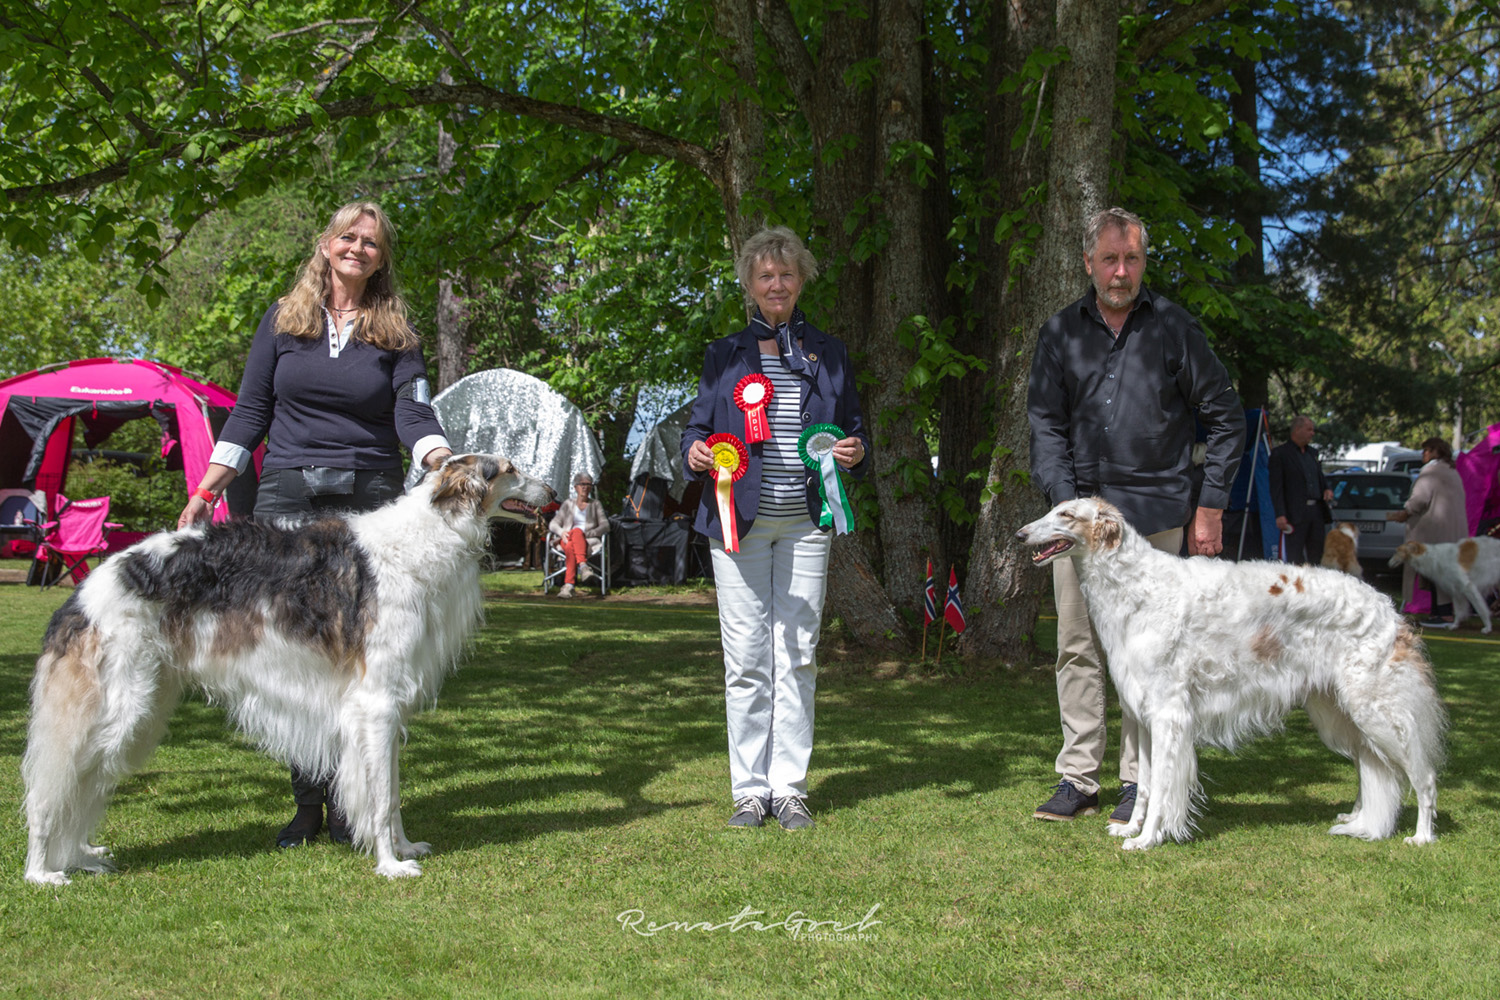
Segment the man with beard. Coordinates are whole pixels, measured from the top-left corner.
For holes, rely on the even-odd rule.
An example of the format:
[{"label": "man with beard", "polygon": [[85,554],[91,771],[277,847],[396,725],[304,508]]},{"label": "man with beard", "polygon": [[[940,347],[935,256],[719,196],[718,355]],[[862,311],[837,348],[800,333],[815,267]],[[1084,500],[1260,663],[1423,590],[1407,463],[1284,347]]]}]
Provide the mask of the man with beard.
[{"label": "man with beard", "polygon": [[[1088,293],[1050,318],[1040,329],[1028,389],[1032,476],[1052,505],[1082,496],[1099,496],[1113,504],[1155,548],[1179,553],[1186,525],[1190,554],[1215,555],[1222,549],[1222,516],[1245,440],[1244,415],[1229,377],[1195,320],[1182,308],[1142,286],[1148,241],[1141,218],[1113,207],[1089,219],[1084,238],[1084,266],[1093,284]],[[1058,619],[1057,680],[1064,744],[1055,764],[1060,780],[1051,799],[1033,813],[1038,819],[1067,820],[1096,813],[1105,744],[1105,670],[1071,558],[1052,563]],[[1134,720],[1123,720],[1120,759],[1121,796],[1109,822],[1128,824],[1136,797],[1137,737]],[[1207,428],[1207,451],[1197,512],[1191,510],[1190,464],[1197,418]]]}]

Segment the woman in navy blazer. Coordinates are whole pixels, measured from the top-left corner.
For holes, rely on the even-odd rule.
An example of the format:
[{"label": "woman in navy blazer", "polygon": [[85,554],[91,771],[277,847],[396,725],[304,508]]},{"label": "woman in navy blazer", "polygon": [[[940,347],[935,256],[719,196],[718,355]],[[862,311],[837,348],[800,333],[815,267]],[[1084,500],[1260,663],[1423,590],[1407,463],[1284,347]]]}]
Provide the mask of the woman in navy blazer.
[{"label": "woman in navy blazer", "polygon": [[[812,739],[816,660],[832,532],[819,526],[822,503],[818,476],[801,463],[796,446],[803,429],[820,424],[835,424],[844,434],[833,447],[833,458],[842,469],[862,477],[867,465],[868,444],[852,368],[843,342],[809,325],[796,305],[803,284],[817,275],[817,263],[793,232],[781,227],[761,231],[746,242],[736,261],[736,272],[754,312],[747,328],[708,345],[699,388],[681,441],[687,475],[708,479],[694,527],[710,538],[725,661],[726,699],[733,808],[729,826],[758,828],[771,813],[785,830],[813,827],[805,802]],[[773,387],[767,410],[770,440],[747,443],[747,472],[732,485],[739,552],[728,552],[712,479],[714,459],[706,439],[721,432],[746,439],[746,415],[736,403],[736,389],[747,376],[763,377]]]}]

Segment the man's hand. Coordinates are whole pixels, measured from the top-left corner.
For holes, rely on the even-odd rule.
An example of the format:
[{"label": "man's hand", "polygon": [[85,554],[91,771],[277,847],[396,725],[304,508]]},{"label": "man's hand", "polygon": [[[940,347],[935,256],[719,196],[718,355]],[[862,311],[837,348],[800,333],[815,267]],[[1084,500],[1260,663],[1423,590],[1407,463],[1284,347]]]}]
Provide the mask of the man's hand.
[{"label": "man's hand", "polygon": [[1222,523],[1223,511],[1219,509],[1198,507],[1194,518],[1189,539],[1189,554],[1212,556],[1222,551]]}]

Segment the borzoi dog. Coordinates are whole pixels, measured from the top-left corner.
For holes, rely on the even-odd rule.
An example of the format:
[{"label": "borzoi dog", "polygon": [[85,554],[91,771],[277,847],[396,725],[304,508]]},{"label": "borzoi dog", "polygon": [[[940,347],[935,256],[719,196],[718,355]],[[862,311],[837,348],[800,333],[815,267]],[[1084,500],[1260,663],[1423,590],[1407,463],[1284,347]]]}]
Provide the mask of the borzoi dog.
[{"label": "borzoi dog", "polygon": [[1401,544],[1388,562],[1391,568],[1409,564],[1421,575],[1436,584],[1439,589],[1453,597],[1454,621],[1450,624],[1427,626],[1455,629],[1467,618],[1471,609],[1478,614],[1483,624],[1482,633],[1491,633],[1491,618],[1489,594],[1500,582],[1500,539],[1487,536],[1465,538],[1457,543],[1426,543],[1410,541]]},{"label": "borzoi dog", "polygon": [[1330,833],[1375,840],[1394,833],[1407,781],[1415,788],[1418,807],[1416,833],[1405,842],[1421,845],[1433,841],[1437,770],[1441,762],[1446,718],[1422,645],[1384,596],[1351,576],[1321,568],[1180,558],[1155,551],[1109,503],[1093,498],[1067,501],[1017,533],[1023,543],[1041,549],[1033,559],[1038,566],[1066,556],[1076,560],[1081,587],[1124,711],[1139,723],[1138,795],[1129,824],[1110,828],[1127,849],[1151,849],[1169,836],[1181,842],[1190,836],[1199,788],[1195,742],[1232,749],[1247,738],[1278,729],[1287,711],[1304,704],[1324,743],[1358,763],[1360,784],[1353,812],[1339,816]]},{"label": "borzoi dog", "polygon": [[25,878],[34,883],[66,884],[68,870],[109,871],[108,851],[89,842],[117,783],[143,765],[161,739],[185,686],[195,685],[226,706],[233,721],[270,753],[311,773],[332,775],[357,846],[375,853],[379,875],[416,876],[430,845],[407,840],[399,812],[398,745],[406,720],[421,704],[432,702],[483,612],[477,558],[487,544],[489,517],[532,520],[554,492],[494,455],[454,455],[407,495],[373,512],[293,527],[250,520],[195,527],[153,537],[106,561],[80,586],[50,620],[33,682],[29,739],[22,763],[29,834]]},{"label": "borzoi dog", "polygon": [[1359,530],[1352,522],[1339,522],[1326,534],[1321,565],[1325,567],[1338,570],[1359,578],[1363,577],[1362,568],[1358,560],[1358,548]]}]

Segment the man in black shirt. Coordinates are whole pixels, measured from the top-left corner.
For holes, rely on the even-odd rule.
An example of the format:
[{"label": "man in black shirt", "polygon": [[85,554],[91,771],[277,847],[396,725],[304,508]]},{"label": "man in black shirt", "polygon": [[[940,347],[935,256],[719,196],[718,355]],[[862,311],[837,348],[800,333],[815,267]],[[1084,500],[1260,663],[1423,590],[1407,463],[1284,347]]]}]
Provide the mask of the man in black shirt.
[{"label": "man in black shirt", "polygon": [[[1084,264],[1093,286],[1088,293],[1050,318],[1041,328],[1031,371],[1028,396],[1032,476],[1051,504],[1093,494],[1111,502],[1157,548],[1177,554],[1190,516],[1189,552],[1213,556],[1222,549],[1222,516],[1245,440],[1243,409],[1226,373],[1196,322],[1185,310],[1142,286],[1148,243],[1144,224],[1133,214],[1114,207],[1091,218],[1084,238]],[[1034,813],[1038,819],[1065,820],[1096,813],[1105,741],[1105,669],[1070,558],[1052,563],[1058,616],[1057,678],[1064,742],[1055,767],[1060,777],[1054,796]],[[1109,821],[1128,823],[1136,792],[1136,726],[1127,718],[1121,731],[1121,799]],[[1192,513],[1189,471],[1196,419],[1207,428],[1207,451],[1198,509]]]},{"label": "man in black shirt", "polygon": [[1270,491],[1278,528],[1282,533],[1287,563],[1321,563],[1324,545],[1324,504],[1333,499],[1320,465],[1318,453],[1310,444],[1316,428],[1310,417],[1300,415],[1293,418],[1288,440],[1271,451],[1268,463]]}]

